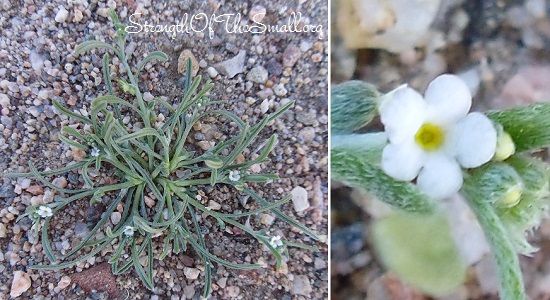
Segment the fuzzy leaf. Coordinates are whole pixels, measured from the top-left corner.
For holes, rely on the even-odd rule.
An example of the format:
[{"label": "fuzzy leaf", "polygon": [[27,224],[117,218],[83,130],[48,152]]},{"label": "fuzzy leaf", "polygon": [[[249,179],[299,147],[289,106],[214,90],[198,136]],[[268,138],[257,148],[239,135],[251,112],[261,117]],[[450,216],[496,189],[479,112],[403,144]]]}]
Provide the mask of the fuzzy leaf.
[{"label": "fuzzy leaf", "polygon": [[381,96],[377,89],[372,85],[368,83],[360,81],[350,81],[345,83],[340,84],[333,87],[331,93],[331,128],[334,133],[342,134],[350,133],[363,127],[369,123],[377,115],[377,103]]},{"label": "fuzzy leaf", "polygon": [[386,266],[398,273],[403,279],[420,288],[431,295],[442,295],[451,291],[465,280],[466,266],[460,256],[453,239],[446,217],[438,214],[430,217],[399,213],[376,222],[373,228],[373,235],[377,252]]},{"label": "fuzzy leaf", "polygon": [[505,131],[509,133],[513,140],[516,146],[516,151],[519,152],[530,150],[536,150],[550,145],[550,120],[550,103],[539,103],[524,107],[520,107],[499,111],[492,111],[485,113],[490,119],[502,125]]},{"label": "fuzzy leaf", "polygon": [[424,194],[419,191],[416,186],[408,182],[398,181],[387,175],[377,166],[363,159],[355,153],[346,151],[341,149],[331,149],[331,173],[332,179],[341,181],[352,187],[362,188],[375,195],[378,199],[387,203],[395,207],[409,212],[424,213],[431,213],[434,209],[434,205],[431,200]]}]

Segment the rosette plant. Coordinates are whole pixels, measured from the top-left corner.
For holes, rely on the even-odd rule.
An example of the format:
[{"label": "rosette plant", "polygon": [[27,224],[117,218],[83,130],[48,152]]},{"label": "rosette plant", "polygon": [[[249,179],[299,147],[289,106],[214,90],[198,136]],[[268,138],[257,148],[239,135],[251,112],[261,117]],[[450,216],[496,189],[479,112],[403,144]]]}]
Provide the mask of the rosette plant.
[{"label": "rosette plant", "polygon": [[[375,222],[373,229],[373,243],[383,263],[398,273],[403,279],[433,295],[441,295],[449,292],[465,279],[466,266],[456,246],[441,202],[459,192],[476,217],[489,244],[498,272],[501,299],[527,299],[517,255],[534,253],[537,249],[528,243],[527,234],[541,222],[548,212],[549,180],[549,167],[547,163],[529,154],[550,145],[550,104],[544,103],[498,111],[470,112],[472,96],[466,84],[456,75],[445,74],[434,79],[428,86],[424,96],[413,89],[403,85],[386,94],[379,92],[374,86],[364,82],[352,81],[334,86],[331,97],[331,177],[352,187],[361,188],[394,208],[394,213]],[[382,126],[368,126],[378,119]]]},{"label": "rosette plant", "polygon": [[[209,295],[214,264],[240,269],[260,268],[259,264],[240,263],[216,256],[210,251],[199,220],[210,219],[222,229],[227,225],[238,228],[255,239],[274,255],[279,269],[284,255],[288,256],[287,247],[300,247],[316,252],[315,247],[282,239],[265,229],[254,230],[246,218],[259,213],[269,211],[284,222],[300,230],[314,240],[320,240],[315,232],[282,212],[278,207],[289,201],[291,196],[270,202],[253,191],[251,186],[279,179],[276,174],[251,174],[248,170],[252,165],[269,161],[269,154],[278,141],[275,134],[255,147],[257,156],[248,160],[242,154],[258,137],[261,130],[291,107],[292,102],[282,106],[257,124],[251,126],[229,111],[215,108],[218,103],[210,93],[213,84],[209,81],[201,85],[201,75],[193,79],[191,59],[187,63],[185,89],[181,98],[171,103],[159,97],[145,101],[138,75],[150,61],[168,61],[167,55],[161,52],[152,52],[134,67],[130,68],[131,54],[125,53],[126,30],[112,10],[110,14],[116,30],[113,45],[98,41],[87,41],[76,47],[76,54],[81,55],[96,48],[105,49],[117,56],[127,77],[118,79],[119,91],[113,86],[109,64],[111,60],[108,52],[103,55],[103,72],[107,93],[93,100],[88,116],[70,110],[57,102],[53,102],[57,110],[78,122],[78,127],[63,126],[60,137],[63,142],[88,154],[80,161],[57,170],[40,171],[33,164],[29,164],[30,172],[6,174],[10,178],[31,177],[59,193],[52,202],[29,207],[19,218],[29,217],[35,223],[33,228],[39,232],[44,251],[51,265],[30,265],[32,269],[58,269],[72,267],[94,256],[107,247],[113,246],[113,254],[108,260],[115,275],[133,268],[145,287],[151,290],[155,288],[154,261],[193,249],[197,257],[203,261],[205,282],[204,297]],[[78,241],[65,253],[59,253],[52,248],[51,221],[58,216],[58,212],[72,205],[76,201],[88,201],[91,206],[101,203],[107,206],[98,221],[84,238]],[[213,116],[235,124],[239,130],[235,135],[219,141],[213,147],[202,152],[187,143],[194,125]],[[209,187],[215,189],[224,185],[236,195],[240,193],[256,202],[249,211],[227,212],[213,209],[201,200],[200,192]],[[56,186],[49,178],[77,171],[81,174],[82,187],[73,189]],[[89,173],[92,169],[113,173],[115,183],[104,186],[93,180]],[[121,219],[116,225],[110,222],[111,215],[121,208]],[[142,125],[129,128],[124,123],[125,116]],[[154,253],[153,244],[163,249],[160,255]],[[166,117],[160,117],[160,111],[168,112]],[[148,194],[153,202],[145,200]]]}]

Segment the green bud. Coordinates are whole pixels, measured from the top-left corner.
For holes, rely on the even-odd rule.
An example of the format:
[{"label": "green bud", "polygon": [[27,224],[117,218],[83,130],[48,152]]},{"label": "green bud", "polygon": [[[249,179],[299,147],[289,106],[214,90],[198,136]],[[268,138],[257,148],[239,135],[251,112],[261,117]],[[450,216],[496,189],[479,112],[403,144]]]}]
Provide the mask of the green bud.
[{"label": "green bud", "polygon": [[470,176],[466,177],[464,182],[463,189],[467,189],[469,193],[476,193],[480,198],[492,203],[497,207],[511,207],[519,203],[524,188],[524,184],[522,179],[513,167],[505,163],[491,162],[480,168],[473,170]]},{"label": "green bud", "polygon": [[497,131],[497,145],[494,157],[493,158],[494,161],[504,161],[515,153],[515,145],[511,137],[508,133],[504,131],[503,127],[499,124],[495,124]]},{"label": "green bud", "polygon": [[211,157],[205,160],[205,164],[209,167],[214,169],[218,169],[222,167],[224,162],[218,157]]},{"label": "green bud", "polygon": [[331,93],[331,126],[332,132],[339,134],[351,133],[367,125],[377,114],[377,107],[380,100],[381,96],[377,89],[372,85],[368,83],[360,81],[350,81],[345,83],[340,84],[333,87]]}]

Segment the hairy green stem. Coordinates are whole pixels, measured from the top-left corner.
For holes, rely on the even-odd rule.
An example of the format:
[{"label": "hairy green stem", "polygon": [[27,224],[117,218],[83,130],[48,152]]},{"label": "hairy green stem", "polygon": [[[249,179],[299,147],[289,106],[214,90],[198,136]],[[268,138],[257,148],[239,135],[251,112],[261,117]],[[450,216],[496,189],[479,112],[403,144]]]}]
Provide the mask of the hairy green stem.
[{"label": "hairy green stem", "polygon": [[485,200],[473,191],[469,190],[466,184],[463,190],[466,200],[476,216],[480,224],[491,247],[494,260],[496,264],[498,276],[499,277],[500,299],[505,300],[518,300],[527,299],[526,295],[520,266],[518,256],[509,238],[507,232],[490,202]]}]

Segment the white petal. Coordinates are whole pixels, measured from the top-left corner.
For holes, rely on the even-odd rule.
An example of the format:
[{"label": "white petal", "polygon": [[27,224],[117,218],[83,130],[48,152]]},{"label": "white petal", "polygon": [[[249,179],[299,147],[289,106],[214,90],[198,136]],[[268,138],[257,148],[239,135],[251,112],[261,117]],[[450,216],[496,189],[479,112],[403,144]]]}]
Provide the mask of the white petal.
[{"label": "white petal", "polygon": [[399,144],[409,137],[413,136],[424,122],[426,110],[426,104],[421,95],[413,89],[407,87],[403,87],[392,92],[390,96],[382,102],[380,109],[381,120],[384,125],[386,133],[388,134],[389,139],[392,143]]},{"label": "white petal", "polygon": [[385,173],[394,178],[400,180],[410,181],[416,177],[422,166],[424,152],[411,141],[400,145],[388,144],[383,150],[381,166]]},{"label": "white petal", "polygon": [[458,192],[462,185],[463,181],[462,172],[460,167],[454,159],[444,154],[441,153],[427,156],[424,161],[424,166],[420,172],[417,181],[418,187],[428,195],[435,199],[443,199],[449,197]]},{"label": "white petal", "polygon": [[451,136],[454,151],[457,161],[465,168],[472,168],[477,167],[489,161],[495,155],[497,140],[497,132],[492,122],[484,115],[478,112],[474,112],[469,114],[457,123],[452,131]]},{"label": "white petal", "polygon": [[428,121],[443,125],[452,124],[464,117],[470,111],[472,97],[469,89],[465,82],[460,77],[449,74],[444,74],[434,79],[429,85],[425,94],[425,100],[428,105]]}]

